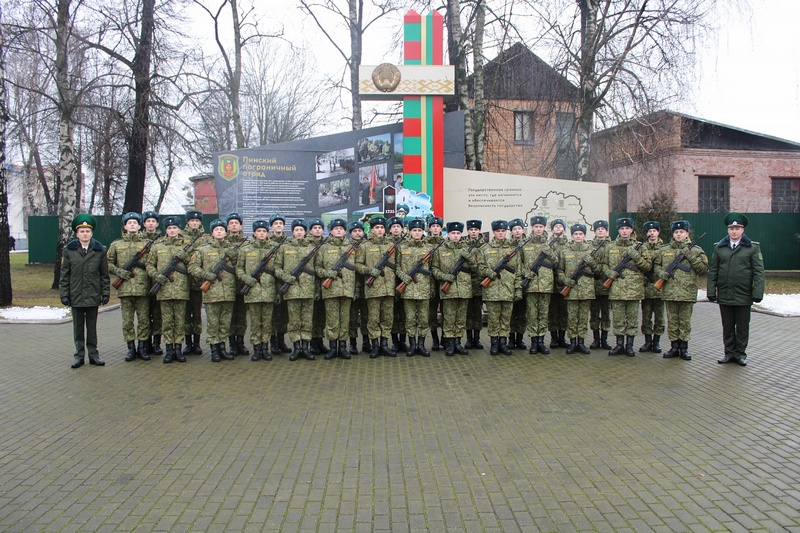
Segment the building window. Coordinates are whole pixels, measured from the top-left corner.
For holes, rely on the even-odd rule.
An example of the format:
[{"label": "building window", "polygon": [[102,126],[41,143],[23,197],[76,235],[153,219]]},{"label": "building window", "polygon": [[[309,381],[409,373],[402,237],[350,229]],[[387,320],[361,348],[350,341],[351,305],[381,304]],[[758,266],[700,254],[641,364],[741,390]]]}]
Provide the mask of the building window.
[{"label": "building window", "polygon": [[619,185],[610,187],[611,201],[611,211],[615,213],[625,213],[628,211],[627,202],[627,184],[623,185]]},{"label": "building window", "polygon": [[800,212],[800,178],[772,178],[772,213],[796,213]]},{"label": "building window", "polygon": [[729,202],[729,182],[730,178],[726,176],[722,177],[718,176],[698,176],[698,212],[717,213],[726,213],[730,211]]},{"label": "building window", "polygon": [[527,111],[514,111],[514,140],[515,144],[534,145],[534,113]]}]

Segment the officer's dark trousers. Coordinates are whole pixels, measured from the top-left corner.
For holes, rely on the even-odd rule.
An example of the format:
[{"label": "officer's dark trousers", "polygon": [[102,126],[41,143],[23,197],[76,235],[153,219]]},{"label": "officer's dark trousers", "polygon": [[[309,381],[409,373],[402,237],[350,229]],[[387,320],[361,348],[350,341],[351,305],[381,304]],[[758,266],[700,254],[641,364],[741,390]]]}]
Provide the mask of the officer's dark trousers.
[{"label": "officer's dark trousers", "polygon": [[746,350],[749,340],[749,327],[751,311],[751,306],[732,306],[719,304],[722,323],[725,354],[744,361],[747,357]]},{"label": "officer's dark trousers", "polygon": [[73,319],[73,335],[76,349],[75,356],[83,358],[87,350],[90,357],[95,357],[98,355],[97,344],[97,323],[98,307],[71,307]]}]

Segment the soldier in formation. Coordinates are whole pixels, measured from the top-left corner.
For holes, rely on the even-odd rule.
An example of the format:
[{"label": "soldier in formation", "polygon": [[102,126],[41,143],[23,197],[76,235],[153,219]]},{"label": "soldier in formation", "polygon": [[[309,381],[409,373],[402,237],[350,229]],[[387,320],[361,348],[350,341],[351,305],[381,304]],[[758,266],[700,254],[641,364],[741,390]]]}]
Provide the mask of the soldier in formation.
[{"label": "soldier in formation", "polygon": [[[162,322],[161,309],[157,295],[151,294],[149,304],[149,315],[150,331],[151,337],[148,343],[147,351],[151,354],[156,355],[163,355],[163,351],[161,347],[162,332]],[[162,236],[159,229],[160,217],[156,211],[143,211],[142,216],[143,221],[142,233],[147,240],[152,240],[158,243]]]},{"label": "soldier in formation", "polygon": [[[243,283],[237,279],[236,284],[236,293],[231,320],[229,343],[230,353],[235,356],[238,355],[251,355],[244,344],[244,336],[247,328],[246,307],[244,297],[241,291]],[[239,245],[247,239],[242,230],[243,217],[238,213],[231,213],[226,217],[227,231],[226,240],[229,246],[232,247]]]},{"label": "soldier in formation", "polygon": [[[203,353],[200,343],[202,331],[202,315],[203,293],[200,287],[203,280],[190,275],[190,290],[188,303],[186,307],[185,330],[185,344],[182,355],[202,355]],[[186,213],[186,225],[183,231],[184,244],[191,244],[189,251],[190,255],[200,247],[211,242],[211,236],[205,233],[202,223],[203,214],[196,210],[191,210]]]},{"label": "soldier in formation", "polygon": [[[639,352],[661,353],[660,338],[665,329],[664,312],[664,303],[661,292],[655,288],[655,261],[652,268],[644,275],[645,295],[641,302],[642,319],[641,330],[645,337],[645,343],[639,348]],[[643,226],[647,239],[642,248],[647,253],[655,260],[664,244],[660,236],[661,227],[659,221],[646,221]]]}]

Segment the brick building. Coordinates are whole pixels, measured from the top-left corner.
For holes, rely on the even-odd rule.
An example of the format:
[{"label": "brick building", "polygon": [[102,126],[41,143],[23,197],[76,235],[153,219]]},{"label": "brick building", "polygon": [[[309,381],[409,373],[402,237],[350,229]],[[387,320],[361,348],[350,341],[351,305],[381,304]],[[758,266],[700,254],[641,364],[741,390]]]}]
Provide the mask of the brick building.
[{"label": "brick building", "polygon": [[665,190],[672,193],[678,213],[721,213],[731,211],[754,213],[800,213],[800,144],[670,111],[661,111],[626,124],[593,134],[593,162],[592,173],[596,181],[609,183],[611,212],[635,211],[647,203],[654,193]]}]

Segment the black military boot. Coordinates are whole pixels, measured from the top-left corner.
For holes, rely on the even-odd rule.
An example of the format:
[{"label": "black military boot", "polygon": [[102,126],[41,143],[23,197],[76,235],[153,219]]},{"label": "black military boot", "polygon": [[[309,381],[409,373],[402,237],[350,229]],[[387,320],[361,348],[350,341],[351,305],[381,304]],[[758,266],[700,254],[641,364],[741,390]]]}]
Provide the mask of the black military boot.
[{"label": "black military boot", "polygon": [[663,354],[662,358],[674,358],[680,356],[680,341],[674,339],[671,343],[671,347],[668,351]]},{"label": "black military boot", "polygon": [[193,350],[192,335],[185,335],[184,337],[185,341],[185,345],[183,353],[183,355],[189,355],[191,354]]},{"label": "black military boot", "polygon": [[600,331],[598,330],[593,330],[593,341],[588,348],[593,349],[599,349],[601,346]]},{"label": "black military boot", "polygon": [[692,360],[692,356],[689,354],[688,349],[688,341],[679,341],[680,343],[680,358],[684,360],[688,361]]},{"label": "black military boot", "polygon": [[253,352],[251,357],[251,361],[259,361],[261,358],[261,345],[259,344],[253,344]]},{"label": "black military boot", "polygon": [[338,353],[338,341],[330,340],[330,347],[328,351],[324,356],[324,360],[331,360],[337,357]]},{"label": "black military boot", "polygon": [[276,335],[277,342],[278,346],[282,353],[290,353],[292,350],[288,348],[286,344],[284,339],[285,335],[281,333]]},{"label": "black military boot", "polygon": [[164,353],[161,348],[161,344],[162,334],[157,334],[152,337],[150,349],[150,353],[157,355],[163,355]]},{"label": "black military boot", "polygon": [[138,343],[137,353],[137,357],[143,360],[147,361],[151,360],[151,359],[147,352],[147,341],[143,340],[139,340]]},{"label": "black military boot", "polygon": [[508,346],[507,341],[507,337],[503,336],[502,335],[499,339],[499,352],[505,355],[512,355],[512,351],[510,347]]},{"label": "black military boot", "polygon": [[521,332],[516,334],[516,341],[515,346],[517,349],[524,350],[528,349],[527,345],[524,342],[524,334],[525,333]]},{"label": "black military boot", "polygon": [[244,336],[239,335],[235,336],[236,348],[239,355],[250,355],[249,351],[246,347],[244,343]]},{"label": "black military boot", "polygon": [[661,347],[660,346],[660,335],[653,335],[652,345],[651,350],[652,353],[661,353],[662,351]]},{"label": "black military boot", "polygon": [[545,342],[545,337],[546,336],[542,335],[537,337],[538,349],[539,353],[546,355],[550,353],[550,351]]},{"label": "black military boot", "polygon": [[575,352],[577,345],[577,339],[573,337],[572,337],[566,349],[566,353],[568,354],[572,354]]},{"label": "black military boot", "polygon": [[229,353],[226,349],[225,342],[220,342],[222,343],[218,343],[218,346],[221,358],[227,360],[233,360],[234,356]]},{"label": "black military boot", "polygon": [[200,334],[193,334],[192,338],[193,340],[192,342],[193,346],[192,351],[191,353],[195,355],[202,355],[203,351],[200,342]]},{"label": "black military boot", "polygon": [[420,335],[417,339],[417,353],[425,357],[430,357],[430,352],[426,349],[425,344],[425,337]]},{"label": "black military boot", "polygon": [[534,354],[538,353],[538,337],[531,336],[531,345],[529,350],[529,354]]},{"label": "black military boot", "polygon": [[124,359],[127,362],[133,362],[136,358],[136,341],[127,341],[127,347],[128,351]]},{"label": "black military boot", "polygon": [[558,331],[550,331],[550,332],[551,337],[550,348],[559,348]]},{"label": "black military boot", "polygon": [[240,354],[238,354],[238,347],[235,336],[230,336],[228,337],[229,345],[229,350],[228,350],[230,355],[235,357],[235,356]]},{"label": "black military boot", "polygon": [[441,349],[440,340],[438,333],[438,328],[435,328],[431,330],[432,341],[431,348],[432,351],[438,351]]},{"label": "black military boot", "polygon": [[361,349],[363,353],[370,353],[372,348],[371,342],[368,336],[362,334],[362,345]]},{"label": "black military boot", "polygon": [[388,339],[385,337],[380,337],[380,354],[391,357],[396,357],[397,351],[392,348],[388,347]]},{"label": "black military boot", "polygon": [[453,338],[443,337],[442,341],[444,345],[445,351],[445,356],[453,356],[455,352],[455,339]]},{"label": "black military boot", "polygon": [[218,346],[219,345],[213,344],[210,345],[211,355],[211,361],[214,362],[220,362],[221,360],[220,352]]},{"label": "black military boot", "polygon": [[299,358],[301,350],[301,345],[300,341],[295,341],[293,344],[293,349],[290,355],[289,356],[289,361],[295,361]]},{"label": "black military boot", "polygon": [[453,348],[455,352],[461,355],[468,355],[469,353],[466,348],[461,345],[461,337],[456,337],[451,339],[451,343],[453,344]]},{"label": "black military boot", "polygon": [[174,358],[176,362],[184,363],[186,362],[186,358],[182,353],[180,344],[174,344],[173,347]]},{"label": "black military boot", "polygon": [[499,351],[499,338],[497,337],[490,336],[490,355],[498,355]]},{"label": "black military boot", "polygon": [[635,336],[626,336],[625,349],[625,355],[629,357],[635,357],[636,353],[633,347]]},{"label": "black military boot", "polygon": [[466,333],[466,342],[464,346],[464,347],[468,349],[474,347],[473,340],[473,331],[467,328]]},{"label": "black military boot", "polygon": [[165,364],[169,364],[173,362],[174,358],[174,346],[171,344],[166,344],[165,347],[165,352],[166,352],[162,361]]},{"label": "black military boot", "polygon": [[608,336],[609,332],[604,330],[602,331],[601,332],[601,346],[600,346],[602,349],[609,350],[613,348],[608,344]]},{"label": "black military boot", "polygon": [[312,338],[310,344],[310,353],[314,355],[320,355],[324,349],[324,345],[321,338]]},{"label": "black military boot", "polygon": [[586,347],[584,338],[579,337],[577,340],[577,344],[576,349],[581,353],[586,355],[590,354],[590,349]]},{"label": "black military boot", "polygon": [[371,341],[371,345],[370,358],[372,359],[377,358],[380,354],[380,349],[379,340],[377,339],[372,339]]},{"label": "black military boot", "polygon": [[312,361],[316,359],[314,354],[310,350],[309,341],[304,339],[301,343],[301,356],[308,360]]},{"label": "black military boot", "polygon": [[621,355],[621,354],[625,353],[624,343],[625,341],[625,335],[616,335],[616,346],[608,352],[609,356]]},{"label": "black military boot", "polygon": [[355,337],[351,337],[350,340],[350,348],[349,353],[352,355],[356,355],[360,352],[359,351],[357,343],[357,338]]},{"label": "black military boot", "polygon": [[415,354],[416,350],[416,338],[412,336],[410,336],[406,352],[407,357],[411,357]]},{"label": "black military boot", "polygon": [[650,334],[645,334],[645,343],[639,348],[639,352],[641,353],[650,352],[652,349],[652,335]]},{"label": "black military boot", "polygon": [[406,334],[400,333],[402,334],[398,334],[398,351],[407,351],[408,348],[406,342]]},{"label": "black military boot", "polygon": [[480,341],[480,337],[481,329],[477,329],[473,330],[473,344],[472,346],[477,349],[483,349],[484,347]]},{"label": "black military boot", "polygon": [[338,357],[347,360],[351,359],[351,356],[347,349],[347,341],[343,340],[338,340]]},{"label": "black military boot", "polygon": [[272,356],[269,349],[269,344],[267,343],[260,343],[260,349],[261,359],[263,360],[270,361],[272,360]]}]

